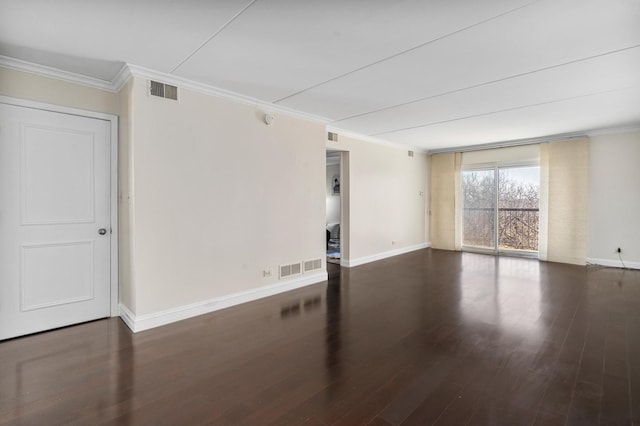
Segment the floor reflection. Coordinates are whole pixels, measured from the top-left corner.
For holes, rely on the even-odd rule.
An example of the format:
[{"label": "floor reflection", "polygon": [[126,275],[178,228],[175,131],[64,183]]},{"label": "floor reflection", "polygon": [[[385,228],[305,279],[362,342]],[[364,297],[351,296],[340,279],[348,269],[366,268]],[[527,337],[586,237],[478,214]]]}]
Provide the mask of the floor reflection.
[{"label": "floor reflection", "polygon": [[341,286],[340,281],[330,281],[327,286],[326,293],[326,356],[325,363],[327,371],[331,378],[337,378],[340,374],[341,366],[340,362],[341,348]]},{"label": "floor reflection", "polygon": [[462,255],[463,265],[463,271],[460,277],[461,295],[459,302],[461,312],[465,321],[471,324],[484,323],[498,326],[501,332],[517,334],[527,333],[532,338],[532,333],[542,337],[543,330],[538,322],[542,314],[544,307],[540,277],[540,264],[537,260],[494,256],[480,254],[466,253]]},{"label": "floor reflection", "polygon": [[374,424],[376,416],[390,424],[435,424],[476,424],[531,424],[539,415],[557,411],[563,421],[582,403],[604,424],[629,424],[614,417],[620,413],[628,415],[640,377],[632,373],[640,370],[640,272],[559,264],[436,250],[422,250],[356,267],[330,270],[329,281],[138,333],[133,335],[119,319],[104,320],[0,343],[0,424],[359,424]]},{"label": "floor reflection", "polygon": [[[24,419],[26,423],[47,424],[50,420],[37,410],[32,410],[34,406],[57,406],[56,411],[61,413],[56,423],[77,422],[87,424],[93,424],[118,419],[118,424],[128,424],[127,415],[130,411],[131,400],[122,396],[130,394],[134,384],[135,372],[133,366],[132,333],[118,318],[100,320],[3,342],[0,351],[0,396],[0,420],[9,413],[13,417]],[[80,394],[75,388],[80,384],[88,386]],[[14,384],[9,392],[8,379]],[[14,373],[8,374],[10,368]]]}]

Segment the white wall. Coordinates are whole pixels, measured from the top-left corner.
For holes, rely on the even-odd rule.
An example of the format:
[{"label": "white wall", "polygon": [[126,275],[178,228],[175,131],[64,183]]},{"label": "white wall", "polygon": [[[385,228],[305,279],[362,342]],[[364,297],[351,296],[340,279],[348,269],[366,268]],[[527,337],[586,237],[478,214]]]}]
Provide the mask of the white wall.
[{"label": "white wall", "polygon": [[[262,119],[264,112],[253,107],[185,90],[179,90],[179,103],[147,96],[147,81],[134,78],[132,112],[135,121],[131,141],[134,242],[132,249],[135,299],[134,314],[140,316],[251,290],[278,282],[277,265],[325,257],[325,129],[323,125],[277,114],[272,125],[266,126]],[[263,278],[264,269],[272,270],[272,276]]]},{"label": "white wall", "polygon": [[425,189],[428,185],[427,155],[416,153],[414,157],[409,157],[406,149],[375,144],[340,135],[338,142],[327,141],[327,148],[349,151],[348,177],[342,176],[342,185],[349,184],[349,224],[348,229],[349,247],[347,261],[356,264],[376,258],[390,252],[413,248],[428,242],[425,215]]},{"label": "white wall", "polygon": [[340,176],[340,163],[328,165],[326,167],[326,224],[336,223],[340,223],[340,194],[332,194],[333,178],[335,176]]},{"label": "white wall", "polygon": [[640,269],[640,132],[631,133],[596,136],[591,138],[590,147],[590,173],[589,196],[590,201],[589,222],[589,261],[598,260],[602,263],[621,266],[618,255],[614,250],[621,246],[623,260]]},{"label": "white wall", "polygon": [[119,189],[118,193],[119,235],[119,256],[118,260],[119,272],[119,302],[134,312],[136,304],[133,279],[134,279],[133,268],[135,263],[132,257],[134,240],[132,178],[132,171],[133,163],[131,145],[133,130],[133,80],[131,80],[119,91],[119,103],[120,117],[119,121],[118,180]]}]

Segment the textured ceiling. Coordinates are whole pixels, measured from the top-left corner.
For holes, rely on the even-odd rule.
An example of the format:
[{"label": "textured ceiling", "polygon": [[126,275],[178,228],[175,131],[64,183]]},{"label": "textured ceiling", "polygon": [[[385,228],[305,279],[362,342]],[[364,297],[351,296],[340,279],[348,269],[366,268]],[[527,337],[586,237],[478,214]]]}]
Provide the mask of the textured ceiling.
[{"label": "textured ceiling", "polygon": [[326,118],[329,127],[424,149],[437,149],[640,124],[640,0],[494,0],[471,2],[467,0],[341,1],[277,0],[234,1],[170,0],[64,1],[0,0],[0,54],[105,80],[112,80],[124,62],[185,78],[277,105]]}]

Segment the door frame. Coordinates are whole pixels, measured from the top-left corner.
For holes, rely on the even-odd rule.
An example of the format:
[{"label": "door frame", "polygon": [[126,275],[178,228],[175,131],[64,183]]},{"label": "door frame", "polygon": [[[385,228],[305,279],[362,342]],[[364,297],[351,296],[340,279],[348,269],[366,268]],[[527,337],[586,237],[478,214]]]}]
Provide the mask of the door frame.
[{"label": "door frame", "polygon": [[0,95],[0,104],[4,104],[52,112],[102,120],[110,123],[111,136],[110,139],[110,213],[111,227],[110,250],[110,317],[119,316],[119,309],[118,304],[119,296],[118,292],[119,288],[118,273],[118,216],[118,116],[111,114],[92,111],[23,99]]}]

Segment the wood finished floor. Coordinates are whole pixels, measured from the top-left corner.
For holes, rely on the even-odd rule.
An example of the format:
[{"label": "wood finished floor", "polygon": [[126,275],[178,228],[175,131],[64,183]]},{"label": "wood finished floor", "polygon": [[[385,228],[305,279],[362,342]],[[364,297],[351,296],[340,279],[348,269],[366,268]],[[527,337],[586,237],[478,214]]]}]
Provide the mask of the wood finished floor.
[{"label": "wood finished floor", "polygon": [[108,319],[0,343],[0,423],[46,425],[142,424],[317,425],[452,425],[461,424],[532,425],[640,425],[640,271],[541,263],[533,260],[449,252],[427,249],[351,269],[330,265],[330,282],[313,286],[133,335],[119,319]]}]

